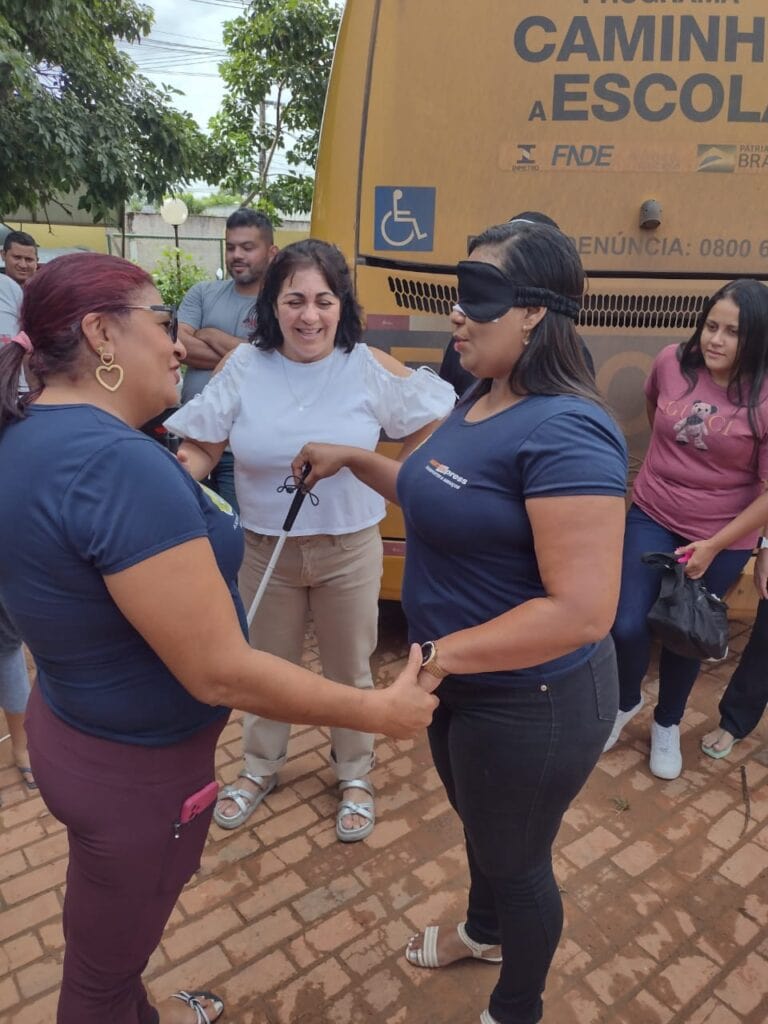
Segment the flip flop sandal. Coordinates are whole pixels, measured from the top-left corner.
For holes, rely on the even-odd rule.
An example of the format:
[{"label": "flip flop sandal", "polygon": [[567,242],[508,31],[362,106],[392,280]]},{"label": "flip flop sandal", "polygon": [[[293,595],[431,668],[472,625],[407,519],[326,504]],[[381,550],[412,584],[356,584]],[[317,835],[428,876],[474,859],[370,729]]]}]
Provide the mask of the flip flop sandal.
[{"label": "flip flop sandal", "polygon": [[31,767],[19,765],[17,764],[16,766],[27,789],[33,791],[39,788],[34,779],[34,776]]},{"label": "flip flop sandal", "polygon": [[[356,842],[364,839],[372,833],[375,823],[374,801],[358,802],[342,799],[339,805],[336,816],[336,834],[338,839],[343,842]],[[342,792],[351,788],[363,789],[373,797],[375,793],[372,786],[365,778],[339,781],[339,788]],[[350,815],[358,815],[366,819],[365,824],[355,828],[347,828],[343,823],[343,818]]]},{"label": "flip flop sandal", "polygon": [[[224,1010],[224,1003],[219,997],[212,993],[207,991],[197,991],[189,992],[182,990],[170,996],[184,1002],[194,1010],[196,1014],[196,1019],[195,1024],[212,1024],[219,1019]],[[199,1000],[202,998],[209,1000],[213,1005],[216,1015],[210,1018]]]},{"label": "flip flop sandal", "polygon": [[731,752],[734,745],[740,741],[739,737],[732,740],[726,748],[719,750],[712,746],[705,745],[702,739],[701,748],[705,754],[714,759],[720,759],[728,756]]},{"label": "flip flop sandal", "polygon": [[[416,950],[410,945],[417,936],[413,936],[406,947],[405,954],[407,961],[413,965],[426,968],[438,968],[450,965],[439,963],[437,955],[437,945],[439,926],[430,925],[424,928],[422,946]],[[489,944],[477,943],[469,937],[466,931],[465,923],[458,923],[456,930],[460,939],[470,952],[471,957],[488,963],[499,964],[503,961],[501,956],[487,956],[488,951],[495,948],[499,944]]]},{"label": "flip flop sandal", "polygon": [[[228,830],[234,829],[244,824],[269,793],[275,789],[278,783],[278,778],[276,774],[267,777],[253,775],[243,770],[238,777],[246,779],[261,788],[255,792],[233,785],[225,786],[220,793],[213,814],[214,821],[222,828]],[[223,815],[220,803],[225,800],[232,800],[239,810],[233,815]]]}]

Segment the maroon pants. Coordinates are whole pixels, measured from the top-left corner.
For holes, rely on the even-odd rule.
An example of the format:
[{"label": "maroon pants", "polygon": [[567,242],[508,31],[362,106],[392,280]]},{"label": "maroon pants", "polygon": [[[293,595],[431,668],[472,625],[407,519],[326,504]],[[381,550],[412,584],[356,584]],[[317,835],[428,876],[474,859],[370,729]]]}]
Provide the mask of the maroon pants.
[{"label": "maroon pants", "polygon": [[[158,1024],[158,1013],[149,1003],[141,975],[161,936],[181,889],[198,868],[214,805],[177,831],[173,828],[184,800],[214,779],[214,748],[227,718],[221,718],[187,740],[163,747],[143,747],[99,739],[72,728],[50,711],[35,687],[29,702],[26,722],[32,767],[42,796],[51,813],[67,827],[70,853],[63,918],[65,942],[64,972],[56,1024]],[[190,979],[189,988],[202,987],[198,979]]]}]

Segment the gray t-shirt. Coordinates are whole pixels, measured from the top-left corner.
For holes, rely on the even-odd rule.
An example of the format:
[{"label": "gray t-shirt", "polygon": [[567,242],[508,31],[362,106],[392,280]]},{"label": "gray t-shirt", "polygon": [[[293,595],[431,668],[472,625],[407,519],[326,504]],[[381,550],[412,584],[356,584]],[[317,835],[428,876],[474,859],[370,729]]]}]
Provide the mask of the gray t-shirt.
[{"label": "gray t-shirt", "polygon": [[4,274],[0,274],[0,336],[13,336],[19,332],[19,316],[23,295],[21,287],[14,281]]},{"label": "gray t-shirt", "polygon": [[[196,330],[202,327],[214,328],[247,340],[255,326],[254,310],[256,299],[255,295],[244,295],[237,292],[234,280],[203,282],[193,286],[184,297],[178,311],[178,320]],[[185,373],[181,398],[182,404],[201,392],[210,379],[213,371],[188,367]]]}]

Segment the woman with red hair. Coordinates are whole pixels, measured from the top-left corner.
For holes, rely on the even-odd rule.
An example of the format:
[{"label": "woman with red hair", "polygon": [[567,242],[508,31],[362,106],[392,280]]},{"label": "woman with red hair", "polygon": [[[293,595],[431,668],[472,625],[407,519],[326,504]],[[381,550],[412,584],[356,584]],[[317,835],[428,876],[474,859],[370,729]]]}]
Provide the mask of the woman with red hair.
[{"label": "woman with red hair", "polygon": [[[70,852],[63,922],[66,946],[57,1024],[209,1024],[223,1013],[222,1001],[207,991],[180,992],[153,1008],[140,978],[182,888],[198,867],[216,795],[213,753],[230,708],[308,724],[326,724],[405,737],[428,723],[436,700],[417,685],[418,650],[413,651],[407,668],[390,689],[363,693],[249,647],[236,581],[244,544],[236,515],[213,501],[168,452],[135,428],[174,403],[183,348],[176,339],[175,317],[143,270],[119,258],[90,253],[61,257],[42,269],[26,286],[19,333],[0,351],[0,479],[13,483],[0,489],[0,597],[37,661],[39,683],[30,697],[27,719],[31,763],[46,806],[67,826]],[[19,399],[19,374],[26,354],[38,387]]]}]

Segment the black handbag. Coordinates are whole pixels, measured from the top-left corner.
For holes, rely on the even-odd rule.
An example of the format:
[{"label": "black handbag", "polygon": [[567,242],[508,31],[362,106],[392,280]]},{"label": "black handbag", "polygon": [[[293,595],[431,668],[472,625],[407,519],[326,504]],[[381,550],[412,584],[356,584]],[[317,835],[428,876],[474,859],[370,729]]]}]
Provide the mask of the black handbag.
[{"label": "black handbag", "polygon": [[688,578],[685,574],[683,565],[674,554],[651,552],[641,555],[642,562],[660,569],[662,573],[660,593],[649,613],[647,619],[650,630],[663,646],[680,656],[701,660],[720,661],[728,655],[729,632],[726,603],[708,590],[701,581]]}]

